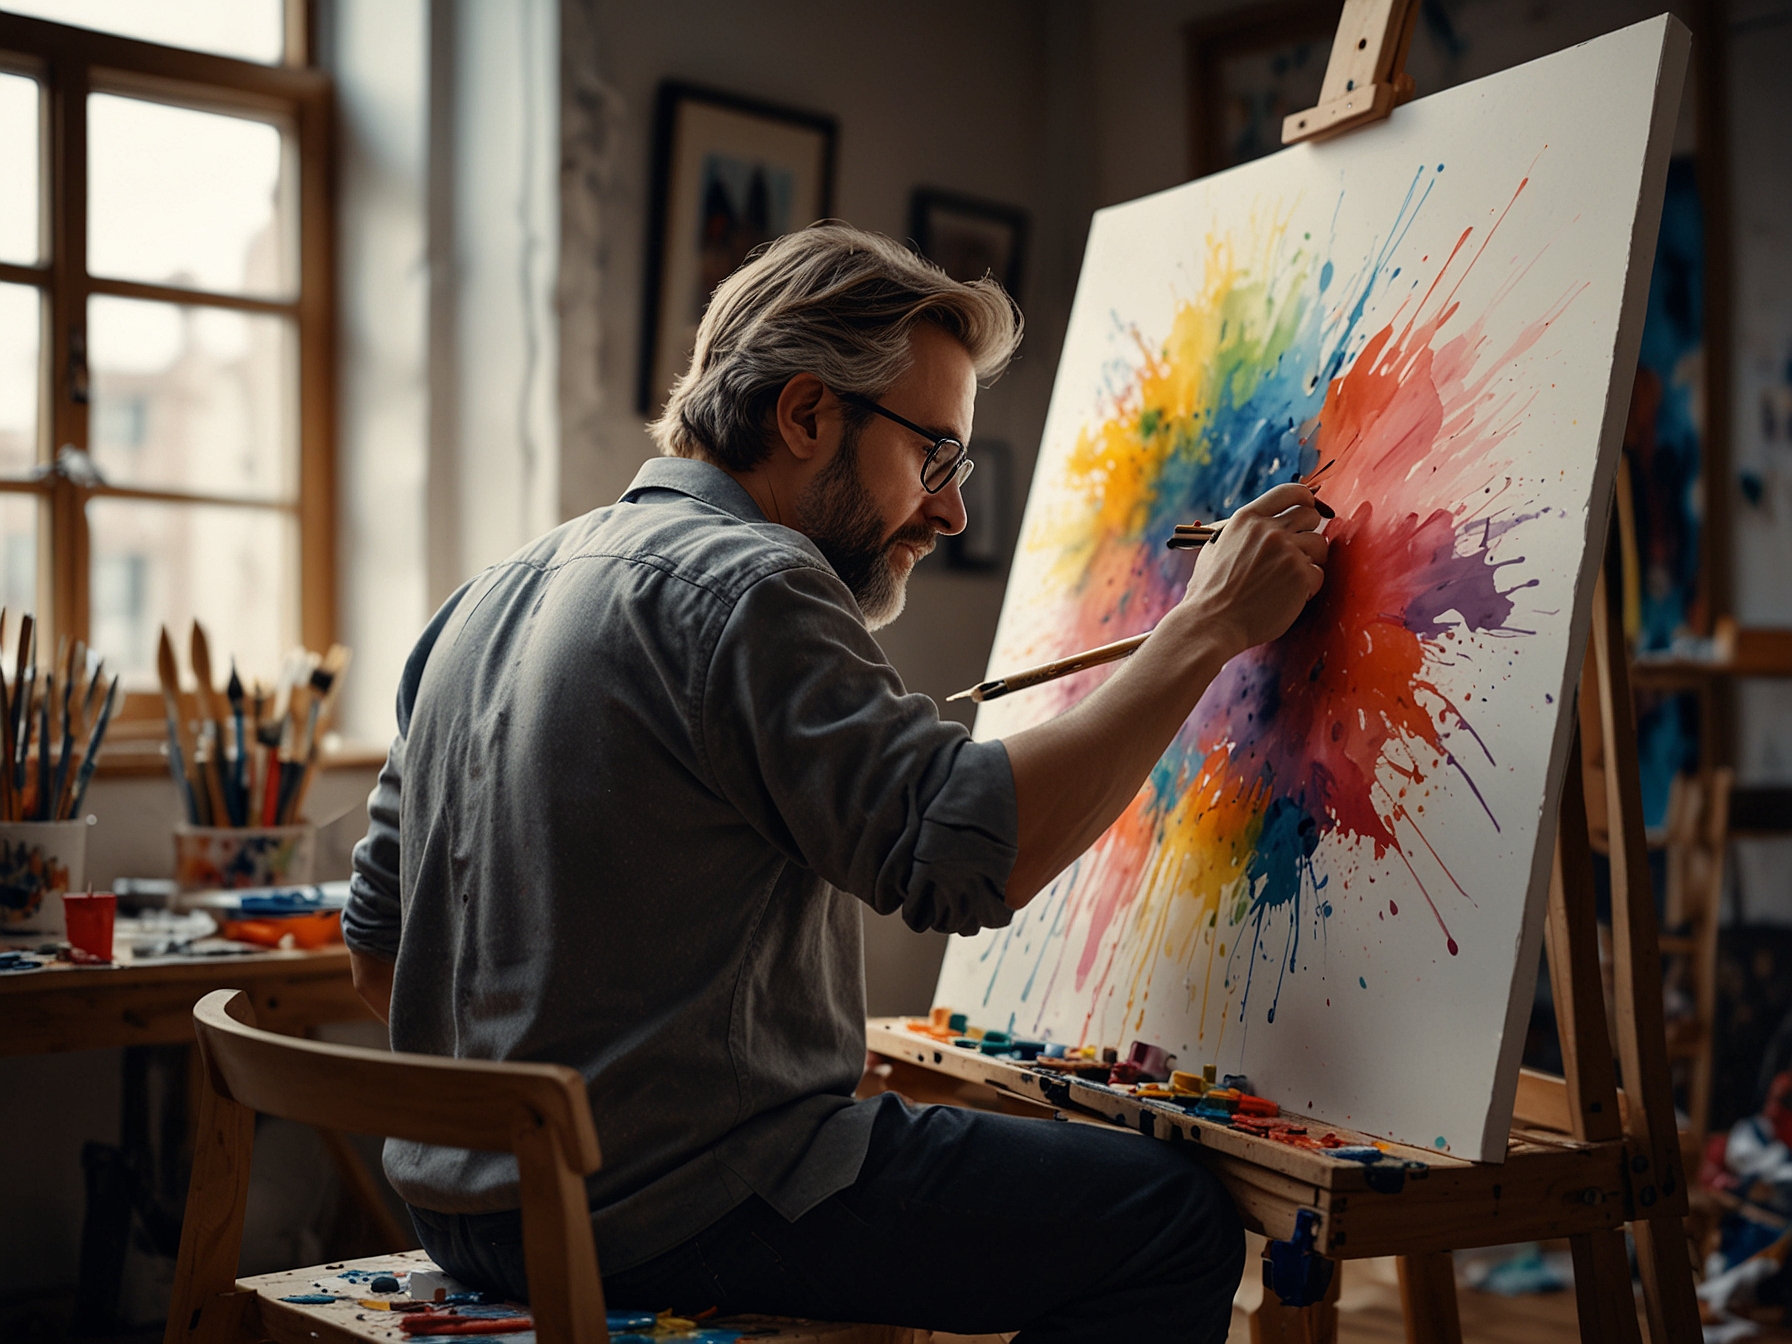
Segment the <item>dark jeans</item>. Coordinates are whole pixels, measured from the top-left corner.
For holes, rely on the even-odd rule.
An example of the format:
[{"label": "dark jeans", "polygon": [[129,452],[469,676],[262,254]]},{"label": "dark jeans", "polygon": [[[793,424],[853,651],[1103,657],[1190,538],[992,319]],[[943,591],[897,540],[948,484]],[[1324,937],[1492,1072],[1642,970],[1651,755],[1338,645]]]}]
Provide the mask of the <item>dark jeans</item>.
[{"label": "dark jeans", "polygon": [[[747,1312],[974,1333],[1021,1330],[1017,1344],[1112,1339],[1224,1341],[1244,1255],[1240,1221],[1219,1182],[1182,1147],[1092,1126],[1003,1116],[946,1107],[909,1108],[886,1096],[858,1180],[791,1223],[756,1196],[686,1243],[603,1280],[610,1307]],[[519,1214],[449,1215],[413,1210],[422,1244],[436,1262],[468,1286],[526,1297]]]}]

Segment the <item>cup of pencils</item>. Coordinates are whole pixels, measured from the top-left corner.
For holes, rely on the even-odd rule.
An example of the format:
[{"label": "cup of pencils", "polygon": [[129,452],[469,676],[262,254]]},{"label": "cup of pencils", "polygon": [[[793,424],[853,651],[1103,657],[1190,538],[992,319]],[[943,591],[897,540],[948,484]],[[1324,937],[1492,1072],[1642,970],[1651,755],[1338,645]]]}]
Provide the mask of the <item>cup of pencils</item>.
[{"label": "cup of pencils", "polygon": [[[61,896],[84,885],[86,823],[79,818],[119,693],[118,678],[106,679],[104,663],[80,641],[59,640],[54,662],[40,669],[37,626],[27,613],[20,620],[12,677],[0,665],[0,933],[10,941],[63,938],[66,930]],[[7,613],[0,608],[0,643],[5,640]]]},{"label": "cup of pencils", "polygon": [[340,644],[321,655],[295,649],[272,688],[257,680],[246,687],[233,664],[225,690],[217,690],[206,631],[194,621],[188,645],[195,686],[192,715],[186,713],[173,643],[164,627],[157,657],[167,722],[169,768],[186,817],[174,832],[176,881],[186,889],[304,884],[312,879],[316,829],[303,820],[303,805],[317,768],[319,752],[350,655]]}]

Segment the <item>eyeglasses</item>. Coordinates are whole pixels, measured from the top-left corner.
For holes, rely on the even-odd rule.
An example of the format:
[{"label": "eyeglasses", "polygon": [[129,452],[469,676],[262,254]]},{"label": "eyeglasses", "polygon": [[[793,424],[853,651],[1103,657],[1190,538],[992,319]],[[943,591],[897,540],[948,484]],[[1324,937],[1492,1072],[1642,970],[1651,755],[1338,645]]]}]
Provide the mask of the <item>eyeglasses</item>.
[{"label": "eyeglasses", "polygon": [[859,394],[847,392],[839,394],[842,399],[869,410],[915,433],[932,444],[921,468],[921,483],[928,494],[937,494],[954,482],[961,487],[971,474],[975,464],[968,456],[968,451],[962,442],[952,436],[941,436],[883,407],[874,401]]}]

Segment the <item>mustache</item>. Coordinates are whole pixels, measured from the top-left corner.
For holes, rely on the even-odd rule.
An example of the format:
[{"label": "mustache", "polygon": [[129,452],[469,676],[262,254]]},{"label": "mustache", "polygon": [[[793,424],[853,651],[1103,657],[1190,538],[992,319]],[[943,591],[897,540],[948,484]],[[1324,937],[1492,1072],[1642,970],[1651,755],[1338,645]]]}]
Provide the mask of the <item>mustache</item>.
[{"label": "mustache", "polygon": [[918,551],[918,558],[922,558],[931,553],[936,544],[938,534],[932,527],[922,524],[917,524],[900,529],[890,537],[884,548],[886,555],[899,545],[910,545]]}]

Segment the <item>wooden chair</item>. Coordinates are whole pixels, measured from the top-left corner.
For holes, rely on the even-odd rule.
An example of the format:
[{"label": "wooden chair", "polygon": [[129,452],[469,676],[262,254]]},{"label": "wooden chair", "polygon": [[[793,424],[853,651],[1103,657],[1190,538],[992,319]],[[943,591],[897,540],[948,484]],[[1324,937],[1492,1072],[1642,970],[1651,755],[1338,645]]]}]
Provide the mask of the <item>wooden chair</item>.
[{"label": "wooden chair", "polygon": [[[282,1302],[348,1266],[336,1265],[240,1280],[236,1276],[248,1193],[255,1113],[266,1113],[328,1129],[404,1138],[415,1142],[515,1153],[520,1175],[523,1242],[535,1329],[542,1344],[608,1344],[604,1305],[584,1180],[601,1162],[582,1075],[567,1066],[451,1059],[325,1044],[258,1030],[250,997],[239,991],[218,989],[195,1004],[194,1017],[205,1084],[200,1090],[192,1173],[165,1344],[222,1344],[226,1341],[391,1341],[400,1318],[345,1302],[320,1305]],[[929,1334],[901,1328],[781,1321],[763,1339],[789,1344],[922,1344]],[[357,1263],[430,1268],[426,1256],[414,1252]]]}]

